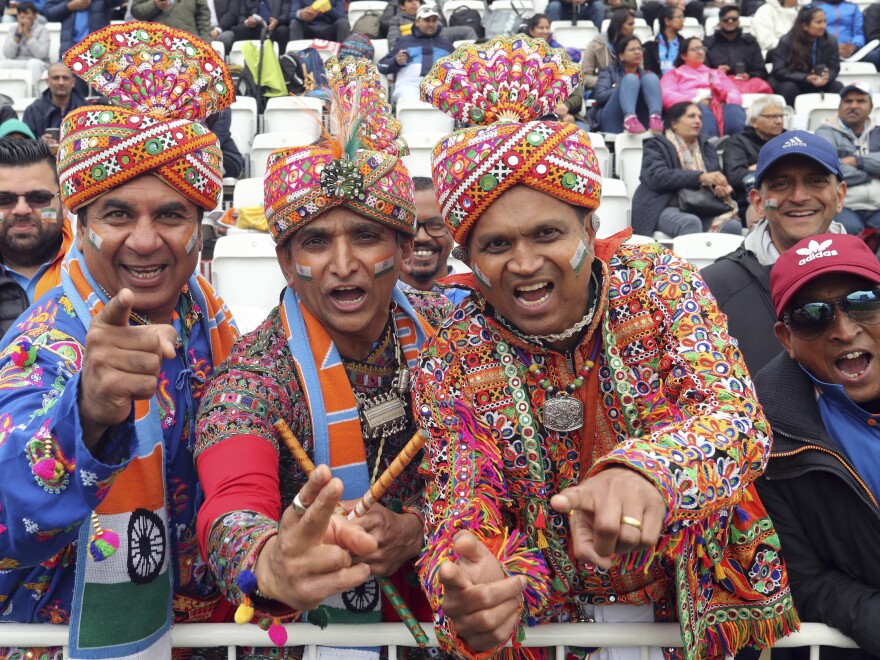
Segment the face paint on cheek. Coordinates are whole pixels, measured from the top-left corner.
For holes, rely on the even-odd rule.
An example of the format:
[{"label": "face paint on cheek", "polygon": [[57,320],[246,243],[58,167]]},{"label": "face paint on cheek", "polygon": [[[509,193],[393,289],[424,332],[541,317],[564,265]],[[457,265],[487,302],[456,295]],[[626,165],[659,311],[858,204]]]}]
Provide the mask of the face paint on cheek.
[{"label": "face paint on cheek", "polygon": [[58,213],[56,209],[49,207],[40,210],[40,218],[42,223],[47,224],[53,224],[57,222]]},{"label": "face paint on cheek", "polygon": [[297,275],[301,280],[308,281],[312,281],[313,279],[311,266],[297,262],[295,262],[295,266]]},{"label": "face paint on cheek", "polygon": [[196,247],[198,242],[198,227],[197,225],[193,227],[193,231],[185,246],[185,250],[188,255],[192,253]]},{"label": "face paint on cheek", "polygon": [[769,199],[765,200],[764,205],[766,211],[773,211],[778,209],[778,200],[774,198]]},{"label": "face paint on cheek", "polygon": [[395,263],[395,257],[393,254],[374,262],[374,280],[393,271]]},{"label": "face paint on cheek", "polygon": [[570,265],[575,273],[579,273],[583,266],[590,251],[581,238],[578,244],[573,255],[569,260]]},{"label": "face paint on cheek", "polygon": [[475,260],[473,263],[473,271],[476,278],[482,285],[489,289],[493,288],[490,281],[486,275],[482,272],[476,262]]},{"label": "face paint on cheek", "polygon": [[103,241],[102,237],[98,235],[92,227],[87,227],[87,235],[89,244],[98,252],[100,252]]}]

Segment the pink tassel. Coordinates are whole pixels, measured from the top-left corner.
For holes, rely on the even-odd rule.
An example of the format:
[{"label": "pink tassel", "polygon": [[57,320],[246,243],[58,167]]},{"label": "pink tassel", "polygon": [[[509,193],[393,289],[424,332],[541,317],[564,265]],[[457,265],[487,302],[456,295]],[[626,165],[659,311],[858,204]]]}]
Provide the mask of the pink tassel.
[{"label": "pink tassel", "polygon": [[275,646],[282,647],[286,644],[288,637],[286,629],[276,619],[269,628],[268,632],[270,639]]},{"label": "pink tassel", "polygon": [[56,479],[58,475],[63,469],[57,460],[50,457],[49,457],[38,460],[32,467],[32,473],[45,481],[50,481]]}]

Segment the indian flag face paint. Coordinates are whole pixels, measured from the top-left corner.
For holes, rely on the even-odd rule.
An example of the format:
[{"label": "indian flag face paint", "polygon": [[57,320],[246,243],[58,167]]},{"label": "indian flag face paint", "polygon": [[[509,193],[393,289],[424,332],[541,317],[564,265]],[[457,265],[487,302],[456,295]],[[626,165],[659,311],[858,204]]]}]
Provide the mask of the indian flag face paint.
[{"label": "indian flag face paint", "polygon": [[578,243],[574,253],[570,259],[569,262],[574,272],[579,273],[583,266],[590,251],[582,239]]},{"label": "indian flag face paint", "polygon": [[40,216],[41,222],[48,224],[53,224],[57,222],[58,213],[56,209],[51,207],[48,207],[40,209]]},{"label": "indian flag face paint", "polygon": [[187,254],[191,254],[196,247],[198,242],[198,225],[194,225],[192,233],[186,244],[185,249]]},{"label": "indian flag face paint", "polygon": [[392,271],[395,264],[395,258],[393,254],[385,258],[381,259],[374,264],[374,278],[378,278]]},{"label": "indian flag face paint", "polygon": [[312,281],[313,279],[311,266],[297,262],[295,264],[296,270],[298,277],[302,280],[308,281]]},{"label": "indian flag face paint", "polygon": [[765,210],[771,211],[778,209],[778,200],[775,198],[770,198],[765,200],[764,204]]},{"label": "indian flag face paint", "polygon": [[92,227],[87,227],[87,233],[88,241],[90,244],[96,251],[100,252],[103,241],[102,237],[98,235]]},{"label": "indian flag face paint", "polygon": [[476,262],[477,261],[473,261],[473,272],[476,278],[481,284],[487,288],[492,289],[490,281],[486,275],[482,272]]}]

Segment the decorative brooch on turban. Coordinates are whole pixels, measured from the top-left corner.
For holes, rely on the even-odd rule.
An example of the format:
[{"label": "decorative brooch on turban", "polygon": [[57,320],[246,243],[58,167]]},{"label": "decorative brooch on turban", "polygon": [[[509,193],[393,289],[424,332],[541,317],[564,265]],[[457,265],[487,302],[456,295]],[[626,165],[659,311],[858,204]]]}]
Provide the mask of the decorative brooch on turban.
[{"label": "decorative brooch on turban", "polygon": [[57,157],[62,198],[69,209],[75,212],[108,191],[145,173],[154,173],[201,208],[212,210],[220,203],[222,191],[222,153],[216,136],[199,121],[231,105],[235,98],[231,77],[223,60],[209,44],[185,32],[154,23],[132,22],[107,27],[90,35],[65,53],[63,60],[72,71],[108,100],[110,105],[89,105],[70,111],[62,122]]},{"label": "decorative brooch on turban", "polygon": [[465,44],[450,55],[438,60],[421,83],[421,98],[458,120],[477,125],[451,133],[438,143],[432,154],[432,174],[442,215],[456,242],[463,245],[472,226],[493,201],[514,185],[526,185],[574,205],[594,209],[598,207],[601,193],[601,173],[588,134],[573,124],[540,119],[555,113],[556,106],[570,96],[578,83],[579,69],[562,49],[551,48],[545,40],[518,35],[514,37],[497,37],[483,44]]},{"label": "decorative brooch on turban", "polygon": [[408,154],[406,143],[400,136],[400,122],[392,116],[378,72],[372,62],[348,57],[340,61],[332,57],[326,64],[330,96],[330,131],[324,130],[321,138],[313,145],[289,147],[272,152],[269,156],[264,188],[266,217],[276,244],[283,244],[292,234],[330,209],[343,206],[358,214],[409,235],[415,234],[414,184],[400,157]]}]

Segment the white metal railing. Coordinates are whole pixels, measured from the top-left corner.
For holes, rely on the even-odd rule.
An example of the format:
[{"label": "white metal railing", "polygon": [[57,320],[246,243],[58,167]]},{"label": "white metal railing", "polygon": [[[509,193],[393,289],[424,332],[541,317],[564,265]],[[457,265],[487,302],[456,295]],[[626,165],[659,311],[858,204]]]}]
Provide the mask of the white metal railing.
[{"label": "white metal railing", "polygon": [[[647,659],[649,647],[682,647],[679,625],[651,623],[619,624],[587,624],[549,624],[527,629],[523,646],[555,649],[557,660],[564,658],[564,645],[588,647],[630,647],[640,644],[643,658]],[[295,623],[285,625],[288,635],[287,646],[308,646],[308,659],[317,658],[316,647],[321,645],[343,647],[389,646],[389,657],[393,657],[397,647],[412,647],[416,645],[405,625],[397,623],[362,625],[332,624],[323,629],[307,623]],[[255,625],[217,624],[180,624],[172,629],[173,646],[181,648],[228,647],[228,659],[236,659],[236,646],[270,646],[268,634]],[[49,624],[22,624],[0,623],[0,647],[63,646],[68,641],[68,627]],[[810,647],[810,660],[819,660],[819,646],[857,648],[856,643],[835,629],[821,624],[803,623],[799,632],[779,641],[775,647]],[[431,624],[422,624],[433,646],[437,646]]]}]

